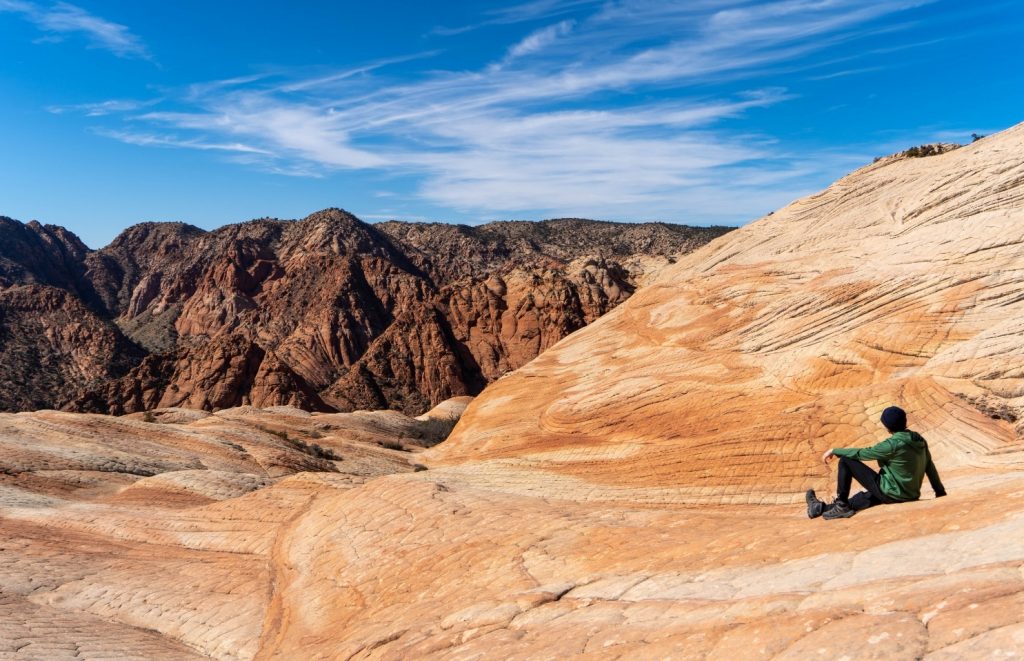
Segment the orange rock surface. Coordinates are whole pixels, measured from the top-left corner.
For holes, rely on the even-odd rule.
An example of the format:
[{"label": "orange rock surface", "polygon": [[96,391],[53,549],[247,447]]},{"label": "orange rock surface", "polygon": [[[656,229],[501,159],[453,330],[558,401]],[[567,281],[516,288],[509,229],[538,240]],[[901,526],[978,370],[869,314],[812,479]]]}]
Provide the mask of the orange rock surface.
[{"label": "orange rock surface", "polygon": [[[323,489],[340,494],[382,475],[415,471],[414,453],[428,443],[429,424],[392,411],[315,414],[287,406],[262,409],[243,407],[212,413],[194,410],[166,409],[119,418],[51,411],[0,415],[0,658],[34,659],[91,658],[250,658],[256,653],[265,610],[274,592],[271,553],[281,530]],[[466,405],[462,399],[441,404],[437,410],[456,417]]]},{"label": "orange rock surface", "polygon": [[[1022,440],[1024,295],[1024,126],[962,148],[930,158],[887,158],[687,256],[609,314],[495,383],[470,404],[450,440],[409,458],[430,470],[375,477],[357,486],[344,474],[299,472],[261,487],[227,464],[230,451],[206,447],[221,425],[243,424],[222,413],[186,424],[171,450],[131,449],[114,430],[125,424],[143,445],[153,430],[173,426],[53,413],[1,417],[0,439],[14,438],[29,470],[3,479],[0,649],[26,658],[113,649],[144,658],[416,658],[999,659],[1024,649],[1024,444]],[[869,509],[846,521],[808,521],[801,506],[804,488],[828,492],[835,476],[818,459],[826,447],[866,445],[885,437],[877,416],[890,403],[910,411],[910,425],[928,438],[949,496]],[[87,425],[94,444],[110,443],[112,460],[165,472],[120,486],[83,457],[104,453],[46,439],[71,422]],[[145,489],[203,494],[192,503],[129,496]],[[296,425],[294,409],[259,412],[260,425]],[[281,474],[301,468],[280,458]],[[198,482],[194,460],[208,469]]]}]

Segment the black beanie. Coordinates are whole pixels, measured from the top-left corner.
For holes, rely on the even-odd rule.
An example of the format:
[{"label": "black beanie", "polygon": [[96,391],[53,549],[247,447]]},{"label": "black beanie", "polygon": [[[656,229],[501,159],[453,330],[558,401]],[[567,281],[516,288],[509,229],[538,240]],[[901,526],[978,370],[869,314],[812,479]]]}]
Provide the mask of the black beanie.
[{"label": "black beanie", "polygon": [[905,411],[898,407],[892,406],[885,409],[881,415],[881,423],[891,432],[906,431],[907,421]]}]

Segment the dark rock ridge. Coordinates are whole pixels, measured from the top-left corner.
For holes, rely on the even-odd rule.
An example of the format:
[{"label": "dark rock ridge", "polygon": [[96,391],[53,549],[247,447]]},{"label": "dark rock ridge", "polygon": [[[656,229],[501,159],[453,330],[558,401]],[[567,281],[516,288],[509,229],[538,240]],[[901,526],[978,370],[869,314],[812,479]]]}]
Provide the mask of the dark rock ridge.
[{"label": "dark rock ridge", "polygon": [[144,356],[144,352],[127,339],[118,328],[86,305],[74,294],[64,289],[37,284],[0,287],[0,410],[15,411],[53,408],[68,401],[81,391],[100,386],[123,375]]},{"label": "dark rock ridge", "polygon": [[67,229],[0,219],[0,409],[54,408],[120,414],[171,406],[214,410],[247,404],[256,406],[291,405],[313,410],[394,409],[417,413],[452,396],[477,393],[488,383],[529,361],[549,346],[623,302],[654,271],[729,230],[657,223],[627,224],[574,219],[498,222],[480,226],[392,222],[370,225],[339,209],[326,209],[299,221],[256,220],[207,231],[181,223],[143,223],[127,229],[104,249],[91,251]]}]

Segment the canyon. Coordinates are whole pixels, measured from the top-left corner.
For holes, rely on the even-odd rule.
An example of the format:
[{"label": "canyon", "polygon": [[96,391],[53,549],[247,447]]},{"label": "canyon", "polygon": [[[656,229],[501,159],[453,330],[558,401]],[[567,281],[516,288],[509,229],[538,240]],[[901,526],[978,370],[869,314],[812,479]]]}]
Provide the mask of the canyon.
[{"label": "canyon", "polygon": [[[178,405],[120,416],[51,411],[0,414],[0,651],[15,658],[485,658],[926,659],[1005,658],[1024,645],[1024,124],[966,146],[921,158],[892,155],[657,268],[626,301],[548,345],[528,363],[494,349],[495,379],[477,396],[401,411],[329,412],[334,391],[288,385],[292,400],[260,399],[210,412]],[[927,438],[949,495],[868,509],[845,521],[807,520],[803,490],[829,494],[836,469],[819,461],[825,448],[871,445],[885,437],[878,414],[893,403],[909,411],[910,426]],[[253,247],[205,281],[234,283],[189,298],[189,314],[160,306],[171,283],[138,284],[121,294],[144,311],[131,335],[155,348],[171,337],[161,314],[170,314],[180,336],[232,326],[234,309],[260,319],[240,292],[275,270]],[[261,384],[328,383],[296,371],[298,346],[283,344],[255,360],[240,346],[209,347],[211,361],[258,373],[270,361]],[[414,350],[432,331],[429,317],[415,316],[395,330],[380,360]],[[459,292],[462,302],[501,286],[484,276]],[[398,245],[430,247],[414,227],[393,229]],[[215,397],[220,379],[195,376],[193,397]],[[409,249],[407,272],[462,267],[457,260],[433,268]],[[38,272],[54,283],[79,264],[71,245],[65,267]],[[334,312],[354,327],[375,322],[339,304]],[[458,417],[458,424],[442,443],[431,430]],[[74,315],[86,336],[103,332],[84,315]],[[287,232],[258,222],[244,232]],[[422,285],[397,277],[413,299]],[[282,290],[274,300],[305,305]],[[302,232],[302,242],[334,238]]]},{"label": "canyon", "polygon": [[51,408],[119,415],[158,408],[183,407],[214,411],[244,405],[262,407],[287,405],[313,411],[385,409],[419,412],[453,396],[477,394],[485,385],[530,361],[544,349],[620,304],[641,284],[686,253],[725,233],[728,228],[698,228],[660,223],[627,224],[568,219],[539,222],[497,222],[475,227],[444,224],[389,222],[370,225],[339,209],[326,209],[299,221],[257,220],[208,231],[180,223],[142,223],[125,230],[108,246],[95,252],[62,227],[0,219],[0,411]]}]

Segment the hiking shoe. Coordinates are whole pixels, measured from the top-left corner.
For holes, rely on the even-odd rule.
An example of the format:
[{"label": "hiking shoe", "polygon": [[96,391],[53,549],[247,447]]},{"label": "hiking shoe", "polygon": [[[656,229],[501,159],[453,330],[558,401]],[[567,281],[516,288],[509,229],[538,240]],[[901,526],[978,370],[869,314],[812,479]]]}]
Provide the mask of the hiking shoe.
[{"label": "hiking shoe", "polygon": [[805,498],[807,506],[807,514],[808,518],[813,519],[822,515],[826,509],[826,503],[817,498],[814,489],[806,491]]},{"label": "hiking shoe", "polygon": [[847,503],[837,501],[828,509],[823,514],[823,518],[827,520],[852,517],[857,512]]}]

